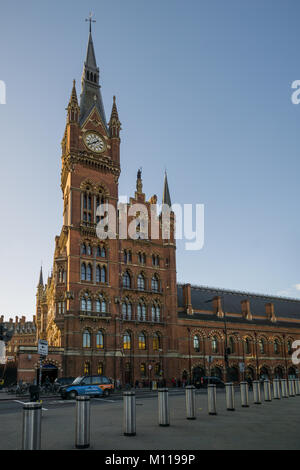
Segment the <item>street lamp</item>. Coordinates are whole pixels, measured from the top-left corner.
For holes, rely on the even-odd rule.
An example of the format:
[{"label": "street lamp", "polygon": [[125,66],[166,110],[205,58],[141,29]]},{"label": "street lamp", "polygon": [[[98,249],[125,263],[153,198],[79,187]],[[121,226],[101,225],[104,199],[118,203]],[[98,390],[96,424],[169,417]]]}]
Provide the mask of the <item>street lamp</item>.
[{"label": "street lamp", "polygon": [[191,354],[190,343],[191,341],[190,330],[191,332],[190,328],[187,328],[188,334],[188,343],[189,359],[189,384],[193,383],[192,382],[191,377],[192,377],[191,366]]}]

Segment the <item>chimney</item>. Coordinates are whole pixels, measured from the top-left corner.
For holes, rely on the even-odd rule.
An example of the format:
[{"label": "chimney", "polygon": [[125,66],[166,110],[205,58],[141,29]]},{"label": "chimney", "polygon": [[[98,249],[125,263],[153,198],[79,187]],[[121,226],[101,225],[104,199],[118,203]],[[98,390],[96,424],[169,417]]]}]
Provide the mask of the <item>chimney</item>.
[{"label": "chimney", "polygon": [[183,300],[184,306],[186,310],[188,315],[193,315],[194,312],[193,311],[191,299],[191,286],[190,284],[186,284],[182,286],[183,292]]},{"label": "chimney", "polygon": [[224,316],[223,309],[222,311],[222,306],[221,297],[219,296],[215,296],[213,300],[213,310],[215,314],[217,314],[218,317],[223,318]]},{"label": "chimney", "polygon": [[248,299],[241,301],[242,314],[244,318],[248,320],[252,320],[252,315],[250,309],[250,300]]},{"label": "chimney", "polygon": [[270,320],[272,322],[276,322],[276,318],[275,314],[274,305],[273,303],[268,303],[265,305],[266,311],[266,315],[269,321]]}]

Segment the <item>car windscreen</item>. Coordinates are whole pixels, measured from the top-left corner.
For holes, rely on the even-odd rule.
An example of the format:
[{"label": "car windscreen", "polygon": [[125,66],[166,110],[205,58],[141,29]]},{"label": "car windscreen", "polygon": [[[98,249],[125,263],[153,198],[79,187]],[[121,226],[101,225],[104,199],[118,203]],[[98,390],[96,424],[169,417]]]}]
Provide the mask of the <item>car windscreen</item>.
[{"label": "car windscreen", "polygon": [[73,384],[79,384],[83,378],[82,376],[78,377],[73,381]]}]

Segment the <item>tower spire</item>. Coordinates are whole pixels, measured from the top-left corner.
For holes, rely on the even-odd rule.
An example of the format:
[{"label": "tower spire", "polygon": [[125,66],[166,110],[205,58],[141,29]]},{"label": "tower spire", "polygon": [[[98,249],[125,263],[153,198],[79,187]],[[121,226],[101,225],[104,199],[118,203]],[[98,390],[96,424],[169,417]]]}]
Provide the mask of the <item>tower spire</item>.
[{"label": "tower spire", "polygon": [[164,187],[163,192],[163,196],[162,203],[167,205],[171,207],[171,199],[168,184],[167,176],[167,172],[165,170]]},{"label": "tower spire", "polygon": [[104,127],[107,131],[107,126],[104,108],[99,83],[100,73],[97,65],[93,42],[91,30],[91,23],[95,22],[90,14],[88,21],[90,21],[90,27],[89,34],[86,57],[84,64],[82,78],[81,80],[82,88],[80,100],[80,110],[79,123],[82,125],[91,112],[94,107],[98,110],[100,116]]},{"label": "tower spire", "polygon": [[42,288],[44,284],[43,283],[43,276],[42,267],[41,265],[40,271],[39,282],[37,287],[38,287],[42,286]]},{"label": "tower spire", "polygon": [[76,90],[76,82],[74,78],[73,83],[73,85],[71,94],[69,102],[67,109],[68,113],[68,122],[78,122],[79,111],[79,107],[78,102]]}]

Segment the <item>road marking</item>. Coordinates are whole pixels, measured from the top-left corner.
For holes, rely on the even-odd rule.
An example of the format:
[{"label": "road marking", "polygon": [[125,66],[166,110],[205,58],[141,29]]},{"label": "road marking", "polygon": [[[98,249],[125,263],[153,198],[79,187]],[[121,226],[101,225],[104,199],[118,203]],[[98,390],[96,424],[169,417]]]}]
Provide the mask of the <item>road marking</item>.
[{"label": "road marking", "polygon": [[107,402],[115,403],[115,400],[110,400],[103,398],[94,398],[98,401],[101,400]]},{"label": "road marking", "polygon": [[[19,403],[24,405],[30,403],[28,402],[23,402],[18,400],[14,400],[14,402]],[[42,410],[47,411],[49,410],[45,408],[41,408],[43,409]]]}]

